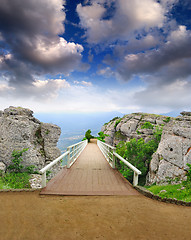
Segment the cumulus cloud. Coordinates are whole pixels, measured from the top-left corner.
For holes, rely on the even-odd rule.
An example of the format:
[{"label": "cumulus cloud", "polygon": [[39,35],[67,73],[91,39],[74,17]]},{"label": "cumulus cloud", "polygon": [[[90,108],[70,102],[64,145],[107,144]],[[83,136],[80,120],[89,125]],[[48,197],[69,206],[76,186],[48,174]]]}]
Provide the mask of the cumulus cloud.
[{"label": "cumulus cloud", "polygon": [[159,71],[164,67],[166,72],[169,67],[183,59],[191,58],[191,50],[190,46],[191,38],[191,31],[187,30],[185,26],[180,26],[177,30],[171,32],[167,39],[167,42],[162,45],[159,49],[154,49],[139,53],[135,54],[128,54],[124,56],[120,62],[117,67],[118,76],[125,80],[129,80],[133,76],[137,74],[153,74]]},{"label": "cumulus cloud", "polygon": [[36,0],[32,1],[18,0],[16,2],[13,0],[8,1],[2,0],[0,6],[0,46],[3,50],[0,55],[0,70],[3,70],[1,76],[4,80],[8,81],[10,86],[15,88],[18,93],[22,95],[22,87],[24,88],[34,86],[36,75],[40,76],[47,73],[56,74],[60,73],[67,74],[77,68],[81,61],[81,54],[83,50],[82,46],[73,42],[68,42],[57,35],[64,33],[64,27],[63,23],[65,20],[65,14],[63,4],[66,2],[62,0],[51,0],[47,2],[46,0]]},{"label": "cumulus cloud", "polygon": [[[162,27],[163,23],[165,19],[165,12],[161,4],[154,0],[123,0],[111,1],[105,0],[101,1],[97,0],[93,0],[87,5],[78,4],[77,9],[78,14],[80,18],[80,22],[82,27],[86,30],[87,41],[90,43],[100,43],[105,41],[109,42],[121,39],[126,41],[135,31],[143,29],[148,30],[155,27]],[[114,12],[115,13],[111,16],[107,14],[111,7]]]}]

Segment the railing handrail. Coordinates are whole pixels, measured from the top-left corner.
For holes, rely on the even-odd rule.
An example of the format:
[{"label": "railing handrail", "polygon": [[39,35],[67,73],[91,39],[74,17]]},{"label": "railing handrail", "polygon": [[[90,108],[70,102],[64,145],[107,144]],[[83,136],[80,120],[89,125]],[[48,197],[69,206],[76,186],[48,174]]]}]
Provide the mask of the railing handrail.
[{"label": "railing handrail", "polygon": [[74,147],[81,144],[81,143],[86,141],[87,140],[82,140],[84,141],[81,141],[75,144],[68,146],[67,149],[70,148]]},{"label": "railing handrail", "polygon": [[42,174],[48,170],[53,166],[59,161],[65,157],[69,152],[70,151],[66,151],[65,153],[61,155],[50,163],[43,168],[39,171],[40,173],[41,174]]},{"label": "railing handrail", "polygon": [[118,154],[115,152],[114,151],[114,155],[123,162],[130,168],[139,175],[141,174],[141,171],[139,170],[134,166],[122,157]]},{"label": "railing handrail", "polygon": [[96,141],[98,141],[110,148],[112,149],[116,149],[116,147],[114,147],[106,143],[99,140]]},{"label": "railing handrail", "polygon": [[[67,146],[67,151],[51,162],[46,166],[39,171],[42,176],[42,187],[45,187],[46,185],[46,171],[47,171],[52,167],[66,156],[68,156],[67,163],[67,168],[70,168],[72,164],[73,164],[84,149],[89,141],[85,140],[80,142],[79,142],[75,144],[71,145],[68,148]],[[79,145],[81,145],[77,148],[74,148]],[[72,153],[72,157],[71,155]]]},{"label": "railing handrail", "polygon": [[116,148],[99,140],[97,140],[97,144],[103,154],[108,162],[110,163],[110,159],[112,162],[112,164],[110,164],[113,167],[111,168],[115,168],[115,158],[117,158],[127,165],[128,167],[134,171],[133,185],[136,186],[138,183],[138,175],[142,174],[141,173],[141,171],[139,170],[125,159],[115,152],[115,150]]}]

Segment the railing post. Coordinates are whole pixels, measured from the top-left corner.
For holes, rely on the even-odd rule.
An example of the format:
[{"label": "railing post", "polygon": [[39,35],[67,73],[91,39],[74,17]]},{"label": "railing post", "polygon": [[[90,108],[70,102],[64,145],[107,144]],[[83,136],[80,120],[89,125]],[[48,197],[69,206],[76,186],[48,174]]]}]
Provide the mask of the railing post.
[{"label": "railing post", "polygon": [[114,154],[115,151],[113,149],[112,158],[112,168],[115,169],[115,160],[116,158]]},{"label": "railing post", "polygon": [[67,161],[67,168],[70,168],[70,148],[68,146],[67,151],[69,151]]},{"label": "railing post", "polygon": [[74,148],[73,146],[71,150],[72,154],[72,157],[71,158],[73,163],[74,158],[73,160],[74,156]]},{"label": "railing post", "polygon": [[133,186],[137,186],[138,184],[138,175],[135,171],[134,173],[133,184]]},{"label": "railing post", "polygon": [[46,187],[46,170],[42,175],[42,188]]}]

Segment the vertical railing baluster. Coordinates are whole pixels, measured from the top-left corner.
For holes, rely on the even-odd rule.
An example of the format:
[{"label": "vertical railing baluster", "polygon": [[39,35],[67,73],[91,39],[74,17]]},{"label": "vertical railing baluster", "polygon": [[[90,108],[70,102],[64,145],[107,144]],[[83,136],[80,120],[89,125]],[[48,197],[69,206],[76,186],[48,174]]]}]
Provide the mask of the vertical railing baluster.
[{"label": "vertical railing baluster", "polygon": [[67,168],[70,168],[70,146],[69,148],[68,146],[67,151],[69,151],[67,161]]}]

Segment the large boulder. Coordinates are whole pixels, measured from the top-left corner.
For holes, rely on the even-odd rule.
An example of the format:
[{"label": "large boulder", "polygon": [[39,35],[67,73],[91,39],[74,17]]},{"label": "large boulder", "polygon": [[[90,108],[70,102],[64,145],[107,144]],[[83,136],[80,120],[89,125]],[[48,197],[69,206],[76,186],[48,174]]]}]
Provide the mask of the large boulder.
[{"label": "large boulder", "polygon": [[177,118],[172,120],[164,127],[162,136],[157,151],[153,155],[150,165],[150,167],[147,179],[147,184],[151,184],[155,183],[159,184],[164,183],[168,183],[169,179],[173,179],[179,181],[186,179],[186,175],[188,167],[186,163],[191,163],[191,115],[187,114],[184,112],[183,116]]},{"label": "large boulder", "polygon": [[25,148],[29,149],[23,153],[23,160],[22,164],[25,166],[34,165],[39,169],[40,169],[56,158],[61,154],[60,150],[57,148],[57,144],[61,131],[60,127],[52,124],[42,123],[37,119],[33,117],[33,113],[31,110],[24,108],[9,107],[3,111],[0,115],[0,162],[3,162],[8,167],[11,163],[12,155],[13,150],[21,150]]},{"label": "large boulder", "polygon": [[[124,117],[115,119],[110,121],[107,125],[106,123],[102,128],[102,131],[110,136],[105,138],[106,142],[107,143],[111,145],[115,146],[121,141],[128,141],[133,138],[134,138],[138,139],[143,138],[146,142],[152,139],[153,133],[153,132],[157,126],[162,126],[166,124],[169,118],[165,116],[152,114],[140,113],[134,113],[126,115]],[[143,125],[148,122],[154,127],[151,129],[147,128],[143,128]]]}]

